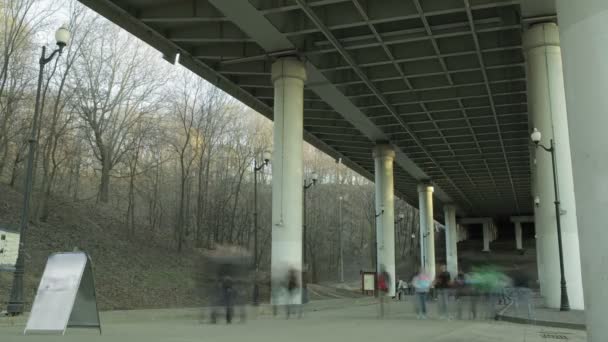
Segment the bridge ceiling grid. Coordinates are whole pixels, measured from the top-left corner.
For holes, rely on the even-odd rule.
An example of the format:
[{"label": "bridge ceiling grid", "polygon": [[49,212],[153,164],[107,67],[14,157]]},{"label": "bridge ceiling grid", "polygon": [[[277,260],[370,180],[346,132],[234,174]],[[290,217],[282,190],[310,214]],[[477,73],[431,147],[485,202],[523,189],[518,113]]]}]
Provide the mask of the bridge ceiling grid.
[{"label": "bridge ceiling grid", "polygon": [[[105,0],[115,3],[153,30],[159,33],[270,108],[273,104],[273,89],[270,78],[272,60],[282,55],[297,54],[311,63],[358,108],[436,184],[468,213],[482,215],[507,215],[531,212],[530,163],[525,63],[521,45],[522,28],[519,1],[475,0],[249,0],[293,45],[293,51],[266,51],[205,0],[154,1],[134,0]],[[374,143],[312,91],[305,89],[304,125],[307,132],[373,175],[374,167],[371,151]],[[401,168],[395,167],[396,189],[415,205],[418,181]]]}]

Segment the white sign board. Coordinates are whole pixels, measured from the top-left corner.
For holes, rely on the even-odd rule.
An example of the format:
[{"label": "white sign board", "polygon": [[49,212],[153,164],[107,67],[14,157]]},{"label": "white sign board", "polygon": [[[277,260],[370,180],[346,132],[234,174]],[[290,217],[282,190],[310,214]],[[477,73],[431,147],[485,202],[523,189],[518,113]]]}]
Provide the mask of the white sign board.
[{"label": "white sign board", "polygon": [[374,291],[375,289],[375,275],[373,274],[364,274],[363,277],[363,290],[366,291]]},{"label": "white sign board", "polygon": [[0,229],[0,271],[5,270],[14,271],[14,267],[18,256],[19,240],[20,235],[17,233],[7,231]]},{"label": "white sign board", "polygon": [[56,253],[49,257],[34,301],[24,334],[32,333],[65,334],[67,327],[88,327],[101,329],[96,299],[93,275],[90,259],[85,252],[73,252],[71,253]]}]

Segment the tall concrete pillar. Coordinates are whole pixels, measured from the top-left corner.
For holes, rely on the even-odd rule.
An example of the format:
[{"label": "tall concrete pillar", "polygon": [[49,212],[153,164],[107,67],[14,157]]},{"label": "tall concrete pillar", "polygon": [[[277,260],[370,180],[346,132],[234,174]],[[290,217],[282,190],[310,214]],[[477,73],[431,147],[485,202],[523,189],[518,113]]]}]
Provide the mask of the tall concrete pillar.
[{"label": "tall concrete pillar", "polygon": [[449,271],[453,279],[458,275],[458,258],[457,251],[458,233],[458,228],[456,224],[456,208],[452,205],[444,205],[445,229],[446,251],[446,262],[448,273]]},{"label": "tall concrete pillar", "polygon": [[[272,80],[274,87],[274,146],[272,166],[272,242],[271,269],[273,280],[273,302],[278,304],[285,303],[286,298],[280,298],[281,287],[279,282],[287,277],[288,270],[294,269],[300,278],[302,267],[302,245],[303,157],[303,92],[306,79],[306,72],[304,64],[295,58],[288,57],[277,60],[272,66]],[[300,300],[301,296],[297,296],[296,300]]]},{"label": "tall concrete pillar", "polygon": [[420,251],[420,266],[421,270],[425,270],[426,266],[426,229],[427,225],[426,222],[426,196],[424,191],[420,191],[422,186],[418,186],[419,204],[419,229]]},{"label": "tall concrete pillar", "polygon": [[395,296],[395,281],[396,277],[395,264],[395,245],[394,212],[394,190],[393,165],[395,153],[391,146],[387,145],[377,145],[373,152],[373,156],[375,161],[375,194],[376,212],[380,213],[384,210],[382,214],[376,218],[377,222],[376,226],[377,250],[377,270],[388,272],[391,280],[389,284],[389,296]]},{"label": "tall concrete pillar", "polygon": [[434,222],[433,211],[433,194],[434,190],[433,186],[422,184],[418,186],[419,195],[420,221],[420,234],[425,246],[423,256],[424,261],[423,268],[430,276],[434,278],[436,273],[435,254]]},{"label": "tall concrete pillar", "polygon": [[586,317],[587,341],[592,342],[608,341],[608,325],[606,319],[608,304],[608,278],[605,273],[608,257],[608,231],[605,226],[608,221],[608,168],[608,141],[605,136],[608,125],[608,97],[606,93],[608,86],[608,1],[602,0],[571,1],[557,0],[557,7],[563,51],[565,86],[568,112],[567,119],[570,139],[577,218],[579,230]]},{"label": "tall concrete pillar", "polygon": [[489,221],[484,221],[483,224],[483,232],[482,230],[483,236],[483,252],[490,252],[491,229],[490,227],[491,223],[490,221]]},{"label": "tall concrete pillar", "polygon": [[[575,309],[584,309],[577,221],[577,209],[574,199],[574,188],[570,150],[570,143],[563,75],[559,31],[556,23],[541,23],[530,27],[524,34],[523,41],[526,57],[528,76],[528,107],[532,117],[532,125],[542,133],[542,144],[549,147],[551,138],[555,141],[558,184],[563,212],[561,216],[564,263],[570,306]],[[535,208],[536,212],[537,243],[541,245],[539,268],[542,273],[541,291],[547,306],[553,308],[559,308],[561,295],[560,274],[554,196],[553,167],[550,153],[539,148],[534,150],[536,163],[533,167],[536,191],[540,201]]]},{"label": "tall concrete pillar", "polygon": [[521,222],[516,222],[514,223],[515,231],[516,250],[521,250],[523,249],[522,238],[522,229]]}]

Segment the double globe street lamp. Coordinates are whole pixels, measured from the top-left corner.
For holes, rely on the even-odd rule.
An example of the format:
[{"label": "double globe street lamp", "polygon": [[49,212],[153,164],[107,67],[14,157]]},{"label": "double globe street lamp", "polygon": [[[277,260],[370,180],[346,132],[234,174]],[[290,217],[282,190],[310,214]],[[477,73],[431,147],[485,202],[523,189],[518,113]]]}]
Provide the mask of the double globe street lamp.
[{"label": "double globe street lamp", "polygon": [[24,300],[23,295],[25,264],[24,258],[26,253],[26,236],[28,228],[30,204],[30,200],[33,186],[33,167],[37,144],[37,135],[39,122],[40,112],[41,91],[44,73],[44,66],[53,60],[54,57],[62,54],[63,50],[68,44],[71,35],[66,26],[61,26],[55,33],[55,37],[57,48],[48,56],[46,56],[46,46],[42,46],[42,52],[39,61],[39,71],[34,112],[30,137],[28,141],[29,147],[25,183],[22,213],[20,227],[20,232],[18,253],[13,280],[10,297],[7,308],[7,314],[15,316],[23,313],[24,309]]},{"label": "double globe street lamp", "polygon": [[[540,147],[551,154],[555,200],[554,200],[556,220],[557,229],[558,249],[560,270],[561,296],[560,311],[569,311],[570,308],[564,269],[563,254],[561,224],[561,217],[560,201],[558,183],[558,178],[556,166],[555,145],[553,139],[550,139],[550,145],[547,147],[540,143],[542,137],[541,132],[534,128],[531,138],[537,149]],[[539,198],[535,196],[535,205],[539,206],[540,202]]]},{"label": "double globe street lamp", "polygon": [[257,197],[258,199],[257,190],[257,174],[265,167],[269,165],[272,156],[269,151],[264,151],[262,154],[262,162],[258,167],[258,163],[257,156],[254,160],[254,225],[254,253],[253,260],[255,273],[254,288],[254,296],[253,300],[255,305],[259,305],[259,289],[257,273],[259,265],[258,256],[258,212]]},{"label": "double globe street lamp", "polygon": [[[375,230],[374,239],[374,250],[373,254],[374,256],[375,277],[375,295],[378,296],[378,278],[380,270],[379,268],[378,261],[378,226],[377,222],[379,217],[383,215],[385,211],[385,209],[384,205],[381,205],[380,209],[380,213],[378,213],[374,212],[375,216],[374,223],[374,232]],[[384,246],[382,243],[381,247],[383,250]]]},{"label": "double globe street lamp", "polygon": [[307,195],[307,191],[318,182],[318,175],[316,172],[312,172],[310,179],[304,179],[303,190],[303,235],[302,244],[303,262],[305,270],[308,271],[307,254]]},{"label": "double globe street lamp", "polygon": [[271,152],[265,150],[262,154],[262,162],[259,166],[257,158],[254,159],[254,222],[254,256],[253,261],[255,270],[257,271],[259,266],[258,257],[258,222],[257,187],[257,175],[264,167],[268,166],[272,157]]}]

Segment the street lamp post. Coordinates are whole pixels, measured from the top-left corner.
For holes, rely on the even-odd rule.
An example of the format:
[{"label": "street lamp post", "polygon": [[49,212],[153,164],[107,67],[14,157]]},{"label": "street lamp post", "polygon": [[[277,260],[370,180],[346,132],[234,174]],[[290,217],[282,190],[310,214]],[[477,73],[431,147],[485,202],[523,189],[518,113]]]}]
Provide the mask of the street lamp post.
[{"label": "street lamp post", "polygon": [[373,213],[375,214],[375,218],[374,222],[375,224],[374,228],[375,228],[374,254],[375,274],[376,272],[375,283],[375,291],[376,297],[378,294],[378,281],[377,281],[379,273],[378,260],[378,236],[377,225],[377,221],[380,216],[384,214],[384,206],[381,206],[381,212],[379,213]]},{"label": "street lamp post", "polygon": [[44,74],[44,66],[53,60],[56,55],[60,55],[70,39],[70,33],[65,26],[61,26],[55,33],[57,48],[48,56],[46,56],[46,47],[42,46],[42,52],[39,61],[39,72],[34,113],[30,138],[28,141],[29,147],[22,212],[20,228],[20,232],[18,253],[11,291],[10,299],[8,303],[7,310],[9,315],[18,315],[23,313],[24,307],[23,289],[24,285],[25,262],[24,258],[26,253],[26,236],[28,228],[30,201],[33,185],[33,168],[35,152],[37,145],[37,140],[38,124],[40,113],[40,103],[42,83]]},{"label": "street lamp post", "polygon": [[[318,177],[317,173],[313,172],[310,180],[304,180],[303,190],[303,237],[302,242],[303,264],[305,269],[308,270],[307,255],[307,212],[307,190],[317,183]],[[303,279],[302,282],[304,284],[307,282]]]},{"label": "street lamp post", "polygon": [[561,298],[560,311],[570,311],[569,300],[567,290],[567,285],[565,277],[563,258],[562,236],[561,231],[561,218],[560,201],[558,183],[558,177],[556,167],[555,145],[553,139],[550,139],[550,146],[548,147],[540,144],[541,138],[541,132],[534,128],[531,138],[537,148],[540,147],[551,154],[555,200],[554,200],[556,219],[557,230],[558,248],[560,270],[561,294]]},{"label": "street lamp post", "polygon": [[397,236],[397,245],[401,244],[402,236],[403,234],[403,242],[404,246],[407,242],[407,238],[405,236],[404,232],[401,232],[398,226],[400,222],[404,221],[405,215],[404,213],[399,213],[398,218],[394,223],[395,223],[395,227]]},{"label": "street lamp post", "polygon": [[[424,253],[421,252],[422,258],[422,268],[426,270],[427,268],[427,263],[426,265],[427,260],[426,249]],[[423,246],[426,246],[427,244],[426,240],[427,238],[430,234],[430,232],[426,231],[428,232],[424,232],[422,236],[423,240]]]},{"label": "street lamp post", "polygon": [[342,214],[342,203],[346,198],[346,196],[339,196],[339,237],[338,235],[339,241],[339,259],[340,265],[339,263],[340,271],[340,282],[344,283],[344,263],[343,256],[344,258],[343,251],[343,235]]},{"label": "street lamp post", "polygon": [[258,257],[258,211],[257,198],[258,200],[257,191],[257,173],[262,170],[265,166],[269,165],[271,158],[271,153],[265,150],[262,154],[263,162],[258,166],[257,157],[254,161],[254,259],[253,257],[254,267],[257,272],[259,266]]}]

